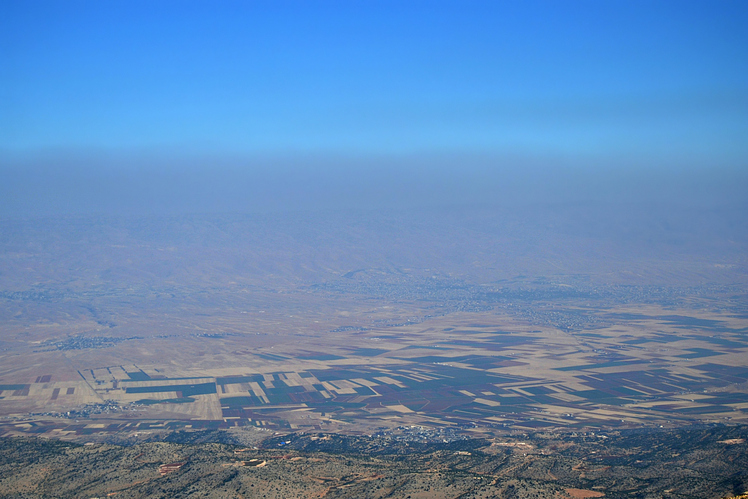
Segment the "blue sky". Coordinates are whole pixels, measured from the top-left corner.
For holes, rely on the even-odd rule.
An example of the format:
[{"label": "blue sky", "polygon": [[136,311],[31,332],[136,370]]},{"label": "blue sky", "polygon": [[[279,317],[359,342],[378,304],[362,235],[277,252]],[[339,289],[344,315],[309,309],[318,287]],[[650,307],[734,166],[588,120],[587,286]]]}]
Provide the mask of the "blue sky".
[{"label": "blue sky", "polygon": [[257,156],[261,155],[492,155],[640,161],[662,164],[696,163],[744,168],[748,157],[748,6],[745,1],[662,2],[642,1],[393,1],[385,0],[228,2],[161,1],[64,1],[4,0],[0,7],[0,151],[7,157],[34,155],[47,151],[182,154]]}]

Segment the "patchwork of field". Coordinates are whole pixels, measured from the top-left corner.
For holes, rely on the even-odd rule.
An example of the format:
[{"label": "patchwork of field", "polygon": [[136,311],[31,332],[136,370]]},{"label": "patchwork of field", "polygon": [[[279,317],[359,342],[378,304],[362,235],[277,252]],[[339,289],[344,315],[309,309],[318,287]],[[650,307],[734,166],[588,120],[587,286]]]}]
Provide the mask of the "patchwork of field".
[{"label": "patchwork of field", "polygon": [[[412,425],[477,432],[520,430],[669,426],[693,422],[746,422],[748,411],[748,320],[731,314],[708,314],[641,306],[634,311],[625,308],[597,311],[607,324],[589,330],[571,331],[530,323],[499,312],[458,312],[394,326],[359,330],[343,328],[302,338],[282,335],[254,343],[257,334],[137,338],[99,348],[39,351],[34,355],[51,357],[50,361],[22,371],[28,378],[0,384],[1,427],[5,434],[53,432],[61,436],[154,431],[167,428],[214,428],[251,425],[278,431],[300,430],[369,433]],[[115,356],[138,361],[128,364],[102,365],[98,362]],[[52,361],[64,352],[68,364]]]},{"label": "patchwork of field", "polygon": [[[704,422],[742,422],[748,414],[748,278],[745,238],[738,229],[719,229],[731,237],[701,237],[712,232],[666,211],[656,216],[649,212],[580,210],[571,206],[537,210],[489,209],[383,213],[239,215],[104,219],[93,217],[40,220],[0,220],[0,433],[7,435],[32,433],[82,438],[139,435],[176,428],[256,427],[275,432],[316,431],[369,434],[413,425],[440,431],[479,432],[676,426]],[[732,211],[712,216],[709,227],[721,226]],[[661,220],[671,220],[672,230],[663,229]]]}]

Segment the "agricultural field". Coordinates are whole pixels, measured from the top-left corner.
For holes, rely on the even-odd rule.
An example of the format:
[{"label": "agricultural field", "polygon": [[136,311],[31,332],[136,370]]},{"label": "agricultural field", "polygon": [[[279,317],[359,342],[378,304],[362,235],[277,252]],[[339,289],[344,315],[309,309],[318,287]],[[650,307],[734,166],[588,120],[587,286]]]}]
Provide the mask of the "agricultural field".
[{"label": "agricultural field", "polygon": [[[115,342],[77,335],[71,349],[66,343],[32,342],[24,349],[35,364],[12,367],[19,354],[4,351],[0,428],[8,435],[29,433],[78,435],[149,431],[154,428],[257,426],[275,431],[322,431],[368,433],[414,425],[474,432],[492,432],[525,430],[653,427],[710,422],[745,422],[748,414],[748,320],[729,314],[654,306],[628,307],[612,308],[579,307],[576,311],[599,318],[594,327],[570,330],[512,315],[503,310],[459,311],[378,327],[374,318],[360,330],[339,327],[316,333],[267,335],[265,324],[246,324],[247,332],[239,333],[240,323],[233,324],[229,333],[179,334],[133,338]],[[128,359],[130,363],[110,363],[115,359]]]},{"label": "agricultural field", "polygon": [[527,223],[498,222],[494,213],[469,212],[470,217],[443,219],[427,213],[407,218],[376,215],[300,219],[229,216],[107,220],[80,219],[3,223],[0,361],[0,432],[4,435],[44,435],[75,440],[136,438],[177,429],[253,427],[275,432],[321,431],[349,434],[373,434],[411,426],[475,435],[519,431],[654,428],[707,423],[743,423],[748,415],[748,311],[740,249],[727,250],[718,242],[692,240],[684,247],[657,240],[658,250],[643,256],[609,246],[616,234],[599,235],[605,250],[574,259],[572,249],[580,247],[573,213],[554,222],[566,229],[542,235],[559,250],[529,257]]}]

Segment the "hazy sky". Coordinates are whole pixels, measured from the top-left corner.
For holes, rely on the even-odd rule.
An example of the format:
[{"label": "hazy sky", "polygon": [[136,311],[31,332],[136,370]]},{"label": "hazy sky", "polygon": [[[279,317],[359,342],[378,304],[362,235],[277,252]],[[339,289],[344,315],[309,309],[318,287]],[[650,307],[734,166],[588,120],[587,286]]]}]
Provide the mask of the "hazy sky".
[{"label": "hazy sky", "polygon": [[[596,168],[727,169],[746,177],[748,158],[748,1],[436,1],[399,0],[291,1],[63,1],[6,0],[0,3],[0,171],[5,177],[5,204],[30,198],[27,191],[54,197],[61,182],[74,191],[86,168],[103,178],[85,185],[136,183],[137,171],[125,179],[110,180],[106,173],[136,166],[150,175],[147,186],[158,197],[158,182],[151,184],[154,170],[169,171],[162,185],[169,185],[185,169],[221,163],[236,174],[251,163],[272,170],[280,157],[321,171],[330,159],[342,173],[367,165],[369,179],[387,185],[405,165],[414,164],[414,183],[423,183],[433,169],[452,172],[473,167],[472,182],[480,187],[493,168],[490,157],[506,171],[531,165]],[[48,186],[30,189],[30,166],[55,169]],[[398,158],[377,174],[377,158]],[[445,174],[438,188],[449,192],[452,174]],[[205,176],[198,175],[185,181],[203,186]],[[303,175],[294,189],[304,192]]]},{"label": "hazy sky", "polygon": [[0,148],[10,152],[30,152],[44,148],[90,150],[191,150],[227,153],[340,153],[344,154],[454,152],[675,157],[707,156],[722,161],[745,161],[748,153],[748,3],[742,1],[665,2],[639,1],[391,1],[383,0],[230,2],[158,1],[5,1],[0,5]]}]

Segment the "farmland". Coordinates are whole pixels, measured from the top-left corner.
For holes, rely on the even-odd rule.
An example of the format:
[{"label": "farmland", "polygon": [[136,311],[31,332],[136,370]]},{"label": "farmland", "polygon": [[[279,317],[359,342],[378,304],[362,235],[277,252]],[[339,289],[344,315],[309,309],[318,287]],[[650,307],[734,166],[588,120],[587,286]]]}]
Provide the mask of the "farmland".
[{"label": "farmland", "polygon": [[[656,249],[642,255],[614,248],[615,235],[605,234],[589,245],[584,258],[572,256],[581,245],[572,219],[557,221],[568,229],[543,235],[555,251],[527,249],[525,224],[501,224],[474,214],[463,220],[385,217],[301,220],[229,217],[105,220],[82,219],[3,223],[0,361],[0,432],[6,442],[45,442],[38,437],[68,445],[72,465],[95,451],[129,462],[127,473],[107,468],[105,489],[91,484],[91,494],[126,490],[126,483],[139,483],[131,494],[172,493],[171,480],[198,480],[220,497],[224,482],[238,491],[260,486],[266,496],[309,493],[345,496],[364,489],[415,497],[468,493],[478,497],[504,496],[527,497],[551,491],[559,497],[593,497],[604,487],[609,498],[628,490],[675,491],[672,465],[704,490],[740,493],[748,409],[748,317],[745,269],[740,249],[707,239],[674,246],[655,240]],[[278,488],[301,462],[307,467],[293,490]],[[723,468],[706,471],[693,463],[730,455]],[[8,465],[14,483],[35,483],[24,470]],[[234,451],[207,445],[237,445],[257,452],[227,459]],[[681,432],[715,432],[709,436],[673,440]],[[256,483],[249,473],[269,473],[275,478]],[[594,451],[605,457],[600,461],[577,459]],[[88,471],[76,479],[80,484],[95,479]],[[654,453],[648,459],[637,457],[649,445]],[[432,470],[443,465],[452,472],[438,476]],[[134,457],[152,455],[145,466]],[[616,480],[602,472],[615,469]]]},{"label": "farmland", "polygon": [[[278,240],[250,245],[257,261],[273,257],[274,274],[259,274],[251,268],[234,272],[206,265],[214,251],[224,251],[228,262],[238,259],[246,242],[200,243],[152,240],[154,227],[126,227],[129,237],[68,221],[64,231],[38,237],[50,248],[35,254],[34,261],[54,266],[61,275],[28,291],[4,292],[0,384],[0,431],[7,435],[46,434],[75,439],[118,437],[183,428],[225,428],[247,425],[282,432],[320,431],[367,434],[415,425],[480,434],[520,431],[660,427],[717,422],[745,423],[748,412],[748,319],[737,267],[687,267],[676,275],[644,259],[626,261],[627,271],[656,272],[648,282],[622,274],[614,278],[575,274],[513,275],[497,268],[488,279],[469,275],[472,267],[442,261],[440,269],[358,267],[361,263],[341,254],[340,270],[321,270],[319,265],[330,263],[309,248],[286,258],[277,256]],[[7,288],[31,272],[22,253],[5,252]],[[73,231],[92,239],[92,247],[75,250]],[[192,232],[216,231],[203,221],[192,221]],[[706,274],[712,283],[695,286],[688,283]],[[341,239],[340,229],[322,226],[318,229]],[[100,260],[105,245],[118,260]],[[376,247],[358,256],[377,260]],[[240,222],[216,220],[233,228]],[[88,253],[91,264],[79,266]]]},{"label": "farmland", "polygon": [[[544,328],[491,313],[455,313],[413,324],[358,332],[327,332],[323,350],[307,340],[248,349],[252,337],[140,339],[130,342],[137,350],[160,351],[161,364],[120,344],[115,348],[138,363],[102,366],[94,364],[99,348],[85,354],[89,363],[58,372],[29,371],[28,382],[1,386],[5,411],[23,407],[39,416],[25,419],[16,412],[3,428],[12,433],[27,425],[71,431],[65,417],[47,418],[52,413],[63,417],[67,409],[104,402],[127,410],[87,415],[87,419],[108,421],[102,428],[131,428],[131,420],[161,420],[181,424],[255,425],[275,430],[291,430],[368,432],[405,425],[497,429],[526,429],[660,426],[691,422],[744,421],[748,404],[748,368],[743,364],[748,355],[744,322],[710,314],[707,328],[682,327],[686,312],[658,310],[626,320],[616,319],[626,312],[608,309],[603,315],[616,325],[576,333]],[[194,364],[188,353],[208,344],[220,359],[200,359],[199,367],[176,367]],[[182,346],[165,358],[169,345],[176,342]]]}]

